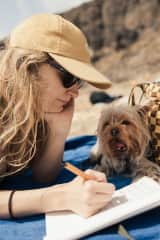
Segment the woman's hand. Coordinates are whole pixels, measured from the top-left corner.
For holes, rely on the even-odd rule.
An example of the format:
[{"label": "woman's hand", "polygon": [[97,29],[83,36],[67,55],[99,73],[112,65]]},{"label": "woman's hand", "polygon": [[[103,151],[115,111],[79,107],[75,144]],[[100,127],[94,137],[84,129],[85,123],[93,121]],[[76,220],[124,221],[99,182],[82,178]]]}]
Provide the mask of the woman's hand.
[{"label": "woman's hand", "polygon": [[88,217],[95,214],[97,212],[106,206],[109,201],[111,200],[113,192],[114,192],[114,185],[111,184],[106,182],[106,178],[104,174],[93,170],[87,170],[86,173],[97,178],[97,181],[93,180],[84,181],[81,177],[76,177],[69,185],[69,196],[68,194],[69,199],[68,203],[69,205],[69,209],[83,217]]},{"label": "woman's hand", "polygon": [[65,106],[64,107],[63,111],[62,111],[58,113],[46,113],[45,115],[45,119],[47,122],[49,126],[51,131],[52,131],[55,136],[66,138],[68,136],[72,121],[74,110],[74,99],[70,99],[72,100]]},{"label": "woman's hand", "polygon": [[104,174],[93,170],[87,170],[86,173],[97,178],[97,181],[93,180],[84,181],[81,177],[77,177],[70,182],[65,184],[61,184],[61,191],[58,187],[58,185],[50,188],[50,190],[45,194],[47,203],[45,203],[45,205],[47,209],[44,211],[54,211],[53,206],[53,202],[56,196],[55,194],[56,188],[58,192],[60,197],[61,198],[57,199],[59,206],[57,206],[57,210],[70,210],[85,218],[95,214],[96,213],[105,207],[112,197],[112,195],[115,189],[114,185],[106,182],[106,179]]}]

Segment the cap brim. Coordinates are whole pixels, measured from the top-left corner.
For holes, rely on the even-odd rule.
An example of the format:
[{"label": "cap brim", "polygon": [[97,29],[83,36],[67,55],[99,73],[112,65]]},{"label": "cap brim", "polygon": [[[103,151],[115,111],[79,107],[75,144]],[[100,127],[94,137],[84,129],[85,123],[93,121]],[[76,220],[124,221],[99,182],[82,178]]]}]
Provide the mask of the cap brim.
[{"label": "cap brim", "polygon": [[81,79],[98,88],[103,89],[109,88],[111,85],[111,81],[106,77],[94,68],[91,64],[87,63],[85,63],[81,61],[66,57],[54,54],[55,53],[47,53],[53,58],[68,71],[77,77]]}]

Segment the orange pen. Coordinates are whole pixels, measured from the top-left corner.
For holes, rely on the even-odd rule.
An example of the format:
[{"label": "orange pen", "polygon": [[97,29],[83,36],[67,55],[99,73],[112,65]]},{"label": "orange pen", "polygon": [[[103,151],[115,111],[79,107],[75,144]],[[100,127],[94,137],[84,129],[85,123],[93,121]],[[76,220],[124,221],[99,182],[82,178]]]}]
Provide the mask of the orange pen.
[{"label": "orange pen", "polygon": [[71,164],[67,162],[65,162],[67,163],[63,162],[64,167],[68,170],[76,175],[81,177],[85,180],[96,180],[97,182],[97,178],[93,176],[91,176],[87,174],[78,168]]}]

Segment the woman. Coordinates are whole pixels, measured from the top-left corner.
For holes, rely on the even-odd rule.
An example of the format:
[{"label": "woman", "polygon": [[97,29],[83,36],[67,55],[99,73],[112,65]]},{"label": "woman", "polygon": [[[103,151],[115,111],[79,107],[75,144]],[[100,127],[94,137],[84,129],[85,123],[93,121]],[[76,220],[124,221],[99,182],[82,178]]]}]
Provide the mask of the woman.
[{"label": "woman", "polygon": [[[90,59],[88,47],[86,40],[82,32],[78,28],[68,21],[58,15],[46,14],[39,14],[29,18],[15,28],[11,34],[7,48],[3,54],[0,66],[0,159],[0,180],[10,175],[17,174],[22,170],[29,166],[32,168],[33,175],[36,180],[47,183],[53,181],[57,176],[60,170],[63,157],[64,145],[70,129],[74,108],[74,100],[78,95],[78,91],[82,83],[81,79],[99,88],[105,88],[110,86],[110,81],[93,68],[90,63]],[[105,206],[111,198],[114,191],[114,186],[106,182],[104,174],[91,170],[87,170],[87,173],[96,177],[97,181],[84,181],[79,177],[75,177],[71,182],[67,183],[34,190],[16,191],[0,190],[0,217],[3,218],[23,216],[62,210],[70,210],[82,216],[87,217],[94,214]]]}]

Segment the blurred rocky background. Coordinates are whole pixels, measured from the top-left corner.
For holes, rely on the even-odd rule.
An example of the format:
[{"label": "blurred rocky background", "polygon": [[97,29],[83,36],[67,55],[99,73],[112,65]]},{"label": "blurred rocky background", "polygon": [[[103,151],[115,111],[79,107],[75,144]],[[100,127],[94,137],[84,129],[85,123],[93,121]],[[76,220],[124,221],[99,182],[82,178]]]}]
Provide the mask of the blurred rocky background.
[{"label": "blurred rocky background", "polygon": [[63,15],[82,29],[88,39],[88,42],[91,48],[92,60],[99,70],[100,70],[111,79],[114,83],[135,80],[141,78],[152,78],[158,74],[159,76],[160,68],[160,0],[95,0],[64,13]]},{"label": "blurred rocky background", "polygon": [[[138,82],[149,81],[160,79],[160,0],[94,0],[64,13],[62,15],[81,28],[87,37],[91,52],[93,64],[104,74],[113,82],[113,87],[105,91],[113,96],[120,95],[125,96],[118,101],[122,101],[127,102],[129,93],[133,85]],[[86,85],[81,91],[79,99],[77,99],[77,106],[76,113],[73,120],[73,126],[71,130],[71,135],[84,134],[92,134],[96,133],[97,120],[104,104],[97,104],[93,106],[89,101],[89,94],[96,89]]]}]

